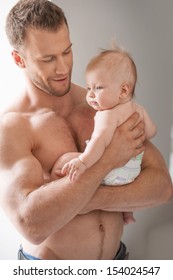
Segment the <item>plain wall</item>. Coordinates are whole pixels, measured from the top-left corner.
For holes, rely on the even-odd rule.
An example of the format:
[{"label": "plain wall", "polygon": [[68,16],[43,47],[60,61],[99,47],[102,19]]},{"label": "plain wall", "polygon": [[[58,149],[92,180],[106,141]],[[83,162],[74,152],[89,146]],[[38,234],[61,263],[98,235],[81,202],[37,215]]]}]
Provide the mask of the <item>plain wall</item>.
[{"label": "plain wall", "polygon": [[[168,167],[169,165],[170,149],[171,145],[170,140],[170,131],[173,124],[172,103],[172,76],[173,60],[172,56],[173,44],[173,37],[172,33],[173,19],[172,15],[173,3],[171,0],[153,0],[149,1],[137,0],[90,0],[86,1],[82,0],[54,0],[54,2],[63,8],[67,17],[71,34],[71,39],[73,44],[74,60],[73,81],[81,85],[85,86],[84,73],[86,65],[90,59],[102,48],[109,48],[114,38],[131,53],[136,63],[138,71],[138,83],[136,89],[136,100],[144,106],[157,125],[158,131],[157,135],[153,141],[155,145],[159,148],[165,159]],[[136,223],[125,227],[123,238],[130,252],[130,259],[173,259],[173,201],[169,204],[135,213]],[[0,238],[0,259],[15,259],[16,255],[16,249],[20,241],[20,236],[9,223],[4,214],[0,212],[0,221],[1,225]],[[6,253],[5,241],[8,237],[10,251]]]}]

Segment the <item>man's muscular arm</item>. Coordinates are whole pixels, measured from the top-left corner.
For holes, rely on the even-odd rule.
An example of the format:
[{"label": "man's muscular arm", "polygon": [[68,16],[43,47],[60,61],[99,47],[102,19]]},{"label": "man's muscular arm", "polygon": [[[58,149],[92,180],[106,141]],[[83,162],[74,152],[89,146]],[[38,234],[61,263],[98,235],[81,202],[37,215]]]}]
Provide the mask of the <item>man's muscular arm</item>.
[{"label": "man's muscular arm", "polygon": [[96,192],[93,197],[90,201],[80,213],[83,214],[91,211],[97,209],[107,211],[134,211],[147,208],[156,206],[160,204],[168,202],[172,198],[173,194],[172,182],[170,176],[163,158],[160,153],[153,144],[147,141],[143,159],[142,170],[139,176],[132,183],[122,186],[101,186]]},{"label": "man's muscular arm", "polygon": [[[32,135],[32,129],[28,120],[14,113],[10,113],[2,118],[0,125],[0,179],[1,183],[0,194],[0,203],[13,223],[24,237],[33,243],[38,244],[42,242],[49,236],[60,229],[77,215],[91,199],[105,175],[113,168],[119,166],[119,161],[124,162],[128,161],[136,153],[136,147],[143,142],[143,137],[136,138],[136,134],[140,134],[143,129],[139,126],[132,131],[127,130],[126,132],[120,133],[117,146],[114,150],[112,158],[112,165],[109,157],[100,161],[90,168],[74,182],[70,182],[67,177],[54,181],[50,183],[44,184],[43,172],[41,164],[32,153],[34,146]],[[121,152],[119,148],[122,144],[127,147],[127,151]],[[135,115],[131,120],[134,125],[139,116]],[[138,148],[139,152],[144,149]],[[117,157],[117,162],[114,161]]]},{"label": "man's muscular arm", "polygon": [[1,183],[0,194],[0,203],[11,220],[16,227],[25,238],[36,244],[40,243],[49,236],[61,228],[76,216],[86,203],[90,200],[100,183],[101,173],[97,167],[96,171],[96,176],[91,181],[89,173],[74,183],[70,183],[67,177],[44,185],[43,170],[41,164],[32,153],[34,146],[32,135],[32,129],[28,120],[14,113],[10,113],[2,118],[0,125],[0,179]]}]

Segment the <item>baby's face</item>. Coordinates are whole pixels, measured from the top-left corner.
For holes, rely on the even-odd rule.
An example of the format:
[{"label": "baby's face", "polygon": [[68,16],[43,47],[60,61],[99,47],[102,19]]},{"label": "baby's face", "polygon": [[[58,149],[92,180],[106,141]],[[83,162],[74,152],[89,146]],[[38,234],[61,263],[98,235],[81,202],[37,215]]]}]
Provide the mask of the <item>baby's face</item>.
[{"label": "baby's face", "polygon": [[105,69],[101,67],[100,68],[93,70],[89,71],[86,73],[87,93],[87,97],[86,97],[88,104],[96,110],[107,110],[112,108],[118,105],[120,101],[121,87],[121,83],[117,80],[116,82],[115,76],[113,77],[112,73],[109,72],[111,71],[105,71]]}]

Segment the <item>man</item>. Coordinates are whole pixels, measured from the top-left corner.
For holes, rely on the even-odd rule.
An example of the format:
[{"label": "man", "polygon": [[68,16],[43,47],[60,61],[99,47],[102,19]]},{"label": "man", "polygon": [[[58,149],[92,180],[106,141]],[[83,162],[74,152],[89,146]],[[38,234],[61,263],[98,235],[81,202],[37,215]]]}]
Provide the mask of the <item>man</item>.
[{"label": "man", "polygon": [[72,44],[70,40],[67,22],[62,10],[51,2],[44,0],[20,0],[12,9],[7,18],[6,31],[13,49],[12,53],[14,61],[24,72],[26,80],[26,89],[18,102],[1,116],[0,125],[0,172],[1,186],[0,190],[1,204],[18,231],[23,235],[24,239],[19,254],[19,259],[125,259],[125,246],[120,242],[123,230],[122,211],[132,211],[154,206],[168,201],[172,195],[172,187],[170,178],[163,159],[155,147],[149,141],[145,145],[145,152],[142,173],[133,183],[123,187],[99,186],[102,180],[109,171],[124,164],[131,158],[144,150],[143,143],[145,139],[143,124],[138,122],[138,115],[134,114],[129,120],[118,129],[111,143],[100,160],[83,174],[74,182],[70,182],[66,176],[50,183],[50,174],[56,159],[68,152],[84,151],[85,145],[85,140],[90,138],[93,127],[93,121],[94,111],[85,104],[85,90],[70,82],[73,61],[72,56]]}]

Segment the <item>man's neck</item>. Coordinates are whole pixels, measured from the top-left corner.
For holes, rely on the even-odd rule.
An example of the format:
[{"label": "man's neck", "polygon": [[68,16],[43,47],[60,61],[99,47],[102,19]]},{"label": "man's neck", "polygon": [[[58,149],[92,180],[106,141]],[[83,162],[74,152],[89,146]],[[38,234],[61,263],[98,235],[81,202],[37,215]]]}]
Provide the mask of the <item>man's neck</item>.
[{"label": "man's neck", "polygon": [[73,100],[71,92],[71,90],[65,95],[61,97],[52,96],[45,92],[39,89],[37,89],[32,87],[34,86],[28,85],[25,91],[24,105],[25,109],[26,111],[26,109],[31,112],[39,111],[43,109],[48,109],[55,112],[59,114],[59,115],[66,116],[70,113],[73,107]]},{"label": "man's neck", "polygon": [[9,112],[15,112],[27,114],[31,114],[35,113],[39,111],[48,110],[52,111],[63,117],[68,117],[71,113],[75,107],[81,104],[86,104],[86,100],[85,98],[86,94],[86,90],[77,85],[76,85],[72,83],[71,86],[69,93],[62,97],[55,97],[51,96],[44,92],[39,92],[35,89],[30,86],[27,85],[27,86],[19,95],[15,101],[13,99],[11,106],[10,104],[0,112],[2,114]]}]

